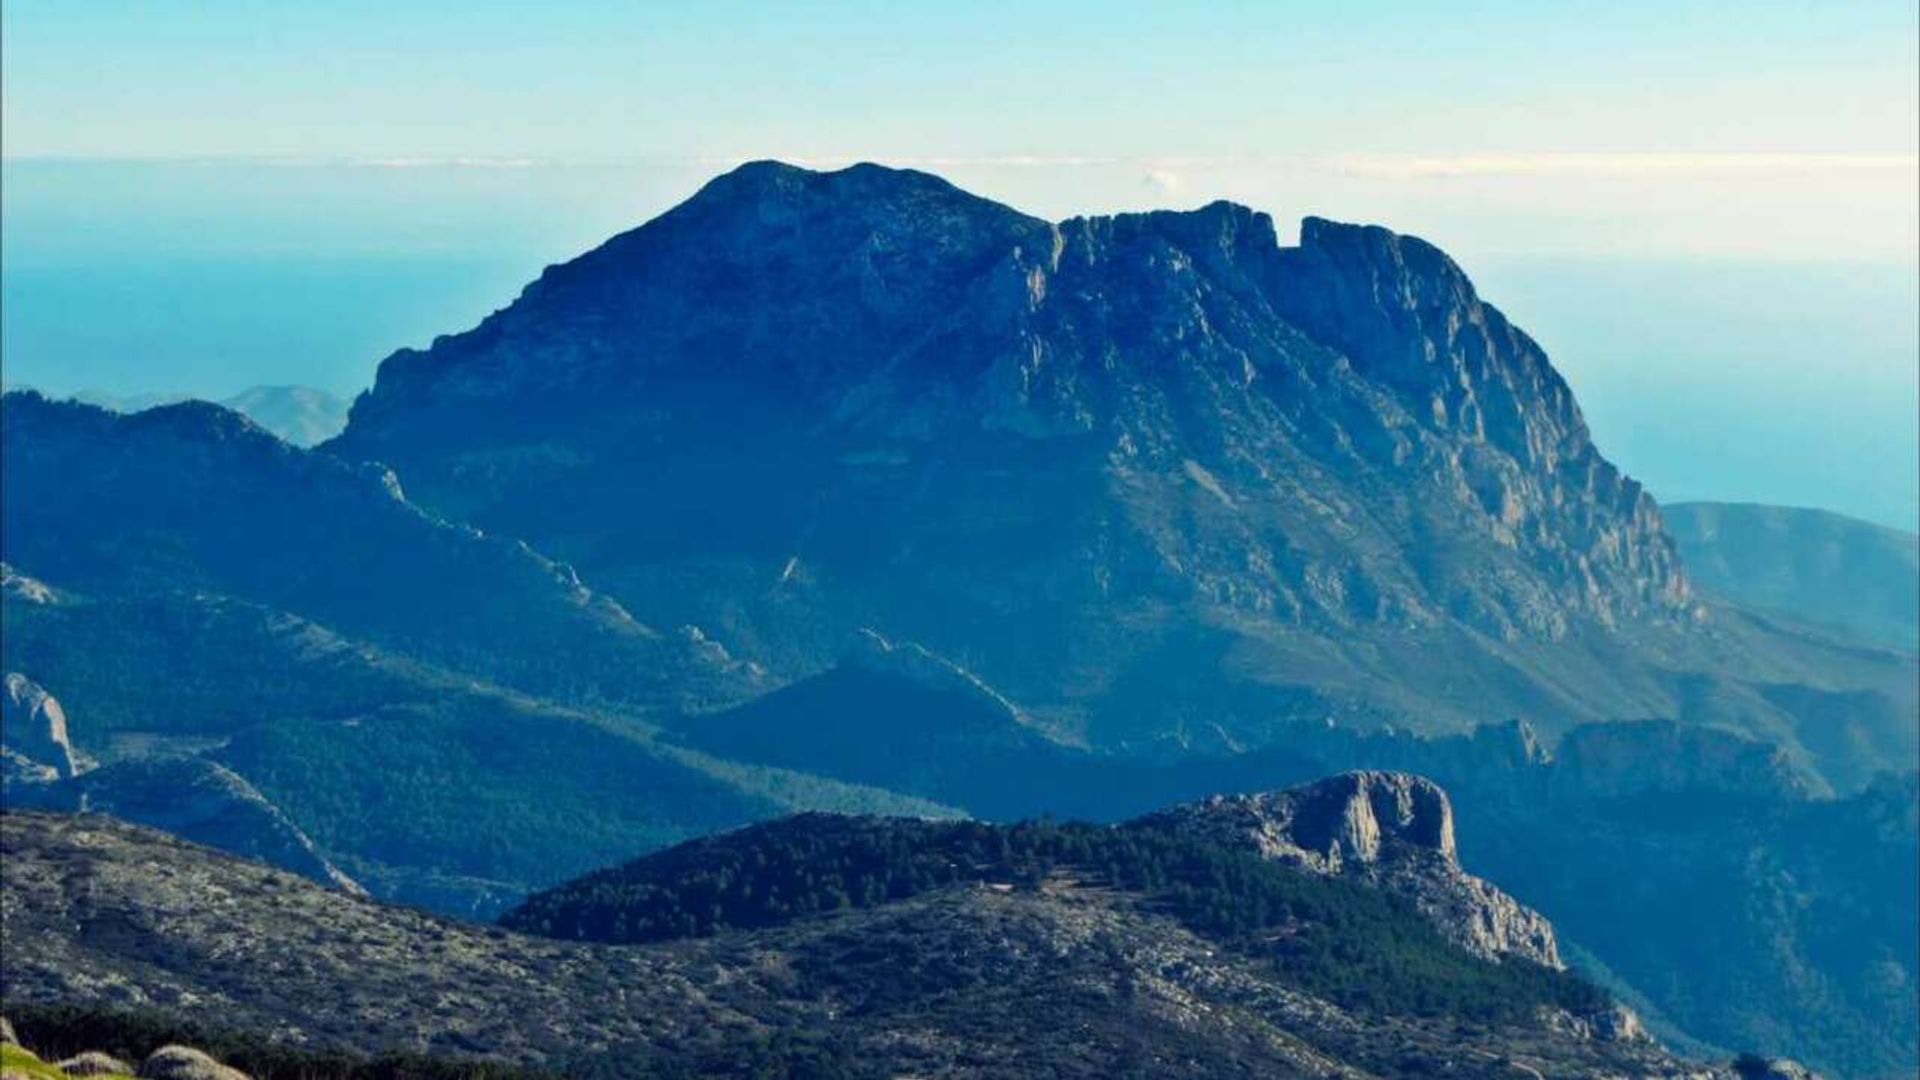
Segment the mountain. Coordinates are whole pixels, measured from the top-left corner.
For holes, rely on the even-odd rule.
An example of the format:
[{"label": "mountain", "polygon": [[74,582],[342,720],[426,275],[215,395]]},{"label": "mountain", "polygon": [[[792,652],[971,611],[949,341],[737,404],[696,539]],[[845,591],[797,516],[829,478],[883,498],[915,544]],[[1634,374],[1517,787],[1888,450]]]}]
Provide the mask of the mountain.
[{"label": "mountain", "polygon": [[[967,808],[970,813],[1004,820],[1057,810],[1087,812],[1069,788],[1076,772],[1102,771],[1084,753],[1054,741],[1015,705],[961,666],[911,642],[891,642],[868,629],[855,636],[835,667],[726,710],[685,718],[668,736],[677,743],[727,758],[880,786]],[[1112,777],[1103,775],[1089,782],[1104,786]]]},{"label": "mountain", "polygon": [[[1409,236],[1310,219],[1287,248],[1264,216],[1236,206],[1044,223],[915,173],[866,167],[821,174],[761,162],[718,179],[682,207],[544,276],[478,328],[390,358],[342,436],[312,451],[292,446],[227,408],[186,402],[127,415],[17,392],[0,399],[0,666],[58,699],[76,776],[61,778],[50,714],[21,695],[6,716],[9,787],[133,816],[331,882],[315,858],[379,898],[472,917],[493,915],[600,866],[796,811],[1117,821],[1219,795],[1200,823],[1353,822],[1294,845],[1303,869],[1342,867],[1327,889],[1386,887],[1403,912],[1484,912],[1486,933],[1448,946],[1519,941],[1606,981],[1663,1032],[1723,1047],[1799,1053],[1849,1076],[1912,1071],[1913,895],[1898,878],[1909,867],[1915,750],[1916,658],[1690,582],[1657,507],[1598,454],[1552,365],[1437,250]],[[1035,949],[1092,924],[1141,942],[1167,929],[1158,881],[1072,892],[1095,916],[1017,890],[1019,939]],[[1358,781],[1320,812],[1274,790],[1357,768],[1433,776],[1461,824],[1457,859],[1429,842],[1371,862],[1363,836],[1436,819],[1416,787]],[[936,935],[919,961],[944,972],[1003,916],[995,881],[857,915]],[[940,998],[938,1039],[974,1040],[981,1015],[1059,1055],[1059,1032],[971,989]],[[817,927],[786,923],[737,929],[723,974],[762,979],[747,950],[829,957]],[[1071,976],[1109,991],[1168,984],[1155,962],[1098,964],[1088,945]],[[1186,1046],[1161,1020],[1203,991],[1182,982],[1123,1022]],[[852,1014],[818,981],[753,1007]],[[875,827],[888,845],[985,829],[894,824]],[[1220,929],[1173,919],[1185,948],[1221,951]],[[880,1008],[868,1033],[884,1042],[913,1018]],[[1046,1002],[1064,990],[1031,969],[1016,989]],[[1264,987],[1265,974],[1201,967],[1229,984]],[[1266,1021],[1204,1036],[1228,1047]],[[17,715],[41,746],[13,751]]]},{"label": "mountain", "polygon": [[344,428],[350,406],[348,401],[325,391],[310,387],[276,385],[253,387],[219,403],[241,413],[285,441],[297,446],[310,447],[336,435]]},{"label": "mountain", "polygon": [[[282,385],[263,385],[250,388],[216,403],[242,414],[280,438],[296,446],[310,447],[336,435],[344,428],[351,403],[333,394],[313,387]],[[197,399],[189,395],[160,393],[124,395],[90,388],[71,395],[71,400],[126,414]],[[24,390],[28,387],[9,387]]]},{"label": "mountain", "polygon": [[570,568],[539,555],[522,543],[438,518],[409,501],[390,471],[292,447],[236,413],[204,402],[186,402],[128,415],[18,392],[0,397],[1,472],[8,495],[0,510],[0,549],[15,570],[83,592],[130,594],[198,590],[242,597],[423,658],[478,671],[510,687],[570,699],[613,699],[638,708],[680,708],[743,697],[755,687],[757,674],[691,627],[664,634],[636,621],[620,605],[584,586]]},{"label": "mountain", "polygon": [[[1844,785],[1912,752],[1910,724],[1871,728],[1860,743],[1821,739],[1838,697],[1880,699],[1898,716],[1915,697],[1910,663],[1699,602],[1653,501],[1594,447],[1569,389],[1536,344],[1478,296],[1462,270],[1429,244],[1381,229],[1307,219],[1296,247],[1282,247],[1269,217],[1235,205],[1048,223],[961,191],[932,175],[865,165],[826,174],[762,161],[717,178],[681,206],[542,276],[475,329],[389,356],[329,452],[391,465],[420,504],[565,558],[645,621],[697,624],[787,679],[829,667],[858,628],[919,643],[990,683],[1057,739],[1149,756],[1265,746],[1301,719],[1461,731],[1496,715],[1528,715],[1551,737],[1583,721],[1666,717],[1734,725],[1785,745]],[[1769,699],[1773,685],[1806,686],[1805,700]]]},{"label": "mountain", "polygon": [[[88,996],[110,982],[119,1001],[301,1041],[313,1050],[386,1046],[553,1065],[574,1076],[793,1075],[837,1077],[1379,1076],[1690,1076],[1732,1080],[1733,1068],[1682,1062],[1610,1022],[1615,1007],[1580,981],[1521,961],[1483,961],[1446,943],[1417,915],[1381,892],[1222,849],[1157,841],[1148,833],[1037,825],[1020,832],[976,827],[984,881],[957,874],[893,899],[635,946],[561,941],[452,922],[367,901],[107,818],[10,813],[0,817],[9,955],[2,992],[7,1006]],[[773,857],[764,874],[848,865],[805,862],[812,842],[867,836],[896,868],[944,866],[917,823],[800,817],[737,838]],[[1266,897],[1280,934],[1251,933],[1210,918],[1208,900],[1242,894]],[[1366,967],[1333,961],[1337,955],[1373,958]],[[809,875],[818,890],[837,878]],[[798,887],[795,899],[825,898]]]},{"label": "mountain", "polygon": [[1695,581],[1708,590],[1753,607],[1779,612],[1868,641],[1913,651],[1920,648],[1920,535],[1819,510],[1752,504],[1690,502],[1667,507],[1667,522]]}]

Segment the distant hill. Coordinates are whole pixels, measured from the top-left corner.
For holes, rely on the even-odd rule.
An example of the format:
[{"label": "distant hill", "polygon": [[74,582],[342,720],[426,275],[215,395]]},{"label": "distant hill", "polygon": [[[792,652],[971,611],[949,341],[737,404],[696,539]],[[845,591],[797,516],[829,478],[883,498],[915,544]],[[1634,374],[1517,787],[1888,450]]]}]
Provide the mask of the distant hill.
[{"label": "distant hill", "polygon": [[669,709],[744,698],[756,688],[756,672],[690,628],[658,632],[582,582],[570,567],[545,558],[518,541],[437,517],[410,501],[391,471],[287,445],[235,411],[193,400],[127,415],[17,391],[0,398],[6,496],[0,510],[6,560],[22,574],[93,596],[150,595],[187,589],[231,596],[301,616],[338,632],[445,666],[478,672],[505,686],[562,699],[618,701],[632,707]]},{"label": "distant hill", "polygon": [[219,403],[244,414],[283,439],[297,446],[310,447],[336,435],[345,427],[350,404],[348,400],[312,387],[279,385],[253,387]]},{"label": "distant hill", "polygon": [[1703,588],[1749,606],[1776,611],[1863,639],[1910,650],[1920,649],[1920,534],[1870,523],[1822,510],[1744,503],[1690,502],[1665,506],[1666,519],[1694,581]]},{"label": "distant hill", "polygon": [[[296,446],[309,447],[331,438],[344,428],[351,402],[334,394],[312,387],[282,385],[256,386],[215,402],[245,415],[273,434]],[[188,394],[154,392],[126,395],[98,389],[84,389],[73,394],[70,399],[123,413],[134,413],[195,399]],[[9,389],[31,389],[10,385]]]}]

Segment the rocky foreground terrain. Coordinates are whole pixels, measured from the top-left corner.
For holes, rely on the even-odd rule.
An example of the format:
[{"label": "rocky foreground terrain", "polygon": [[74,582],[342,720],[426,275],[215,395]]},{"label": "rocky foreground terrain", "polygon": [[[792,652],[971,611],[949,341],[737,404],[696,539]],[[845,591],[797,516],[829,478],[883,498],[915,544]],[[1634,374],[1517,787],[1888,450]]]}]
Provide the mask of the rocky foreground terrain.
[{"label": "rocky foreground terrain", "polygon": [[[1312,941],[1334,923],[1282,921],[1276,939],[1227,934],[1164,900],[1063,860],[1030,877],[952,879],[922,892],[633,946],[556,940],[389,907],[105,817],[10,812],[0,818],[5,854],[0,923],[9,945],[0,991],[8,1004],[58,1000],[170,1010],[313,1048],[406,1049],[545,1064],[584,1076],[748,1075],[805,1061],[817,1076],[1037,1077],[1188,1076],[1734,1077],[1731,1067],[1688,1064],[1665,1053],[1588,990],[1524,959],[1481,960],[1448,944],[1431,953],[1444,968],[1526,989],[1447,1010],[1419,1001],[1337,1004],[1353,990],[1303,991],[1312,965],[1286,958],[1289,940]],[[1387,795],[1342,803],[1324,852],[1362,864],[1375,835],[1391,850],[1415,833],[1431,849],[1430,815],[1395,821],[1395,786],[1361,781]],[[1378,890],[1255,859],[1310,907],[1315,888],[1349,889],[1347,908],[1384,903]],[[1422,916],[1388,902],[1380,940],[1425,941]],[[1584,1004],[1512,1009],[1528,993]]]}]

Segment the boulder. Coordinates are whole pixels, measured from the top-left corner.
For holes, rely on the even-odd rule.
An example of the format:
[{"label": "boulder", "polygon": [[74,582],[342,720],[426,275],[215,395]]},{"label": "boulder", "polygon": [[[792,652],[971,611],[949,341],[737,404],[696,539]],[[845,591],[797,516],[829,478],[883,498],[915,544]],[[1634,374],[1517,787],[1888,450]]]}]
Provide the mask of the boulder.
[{"label": "boulder", "polygon": [[87,1051],[58,1062],[57,1068],[71,1077],[116,1076],[130,1076],[134,1074],[134,1066],[101,1051]]},{"label": "boulder", "polygon": [[140,1067],[138,1075],[142,1080],[249,1080],[245,1073],[219,1062],[201,1050],[181,1045],[169,1045],[160,1048],[147,1057]]}]

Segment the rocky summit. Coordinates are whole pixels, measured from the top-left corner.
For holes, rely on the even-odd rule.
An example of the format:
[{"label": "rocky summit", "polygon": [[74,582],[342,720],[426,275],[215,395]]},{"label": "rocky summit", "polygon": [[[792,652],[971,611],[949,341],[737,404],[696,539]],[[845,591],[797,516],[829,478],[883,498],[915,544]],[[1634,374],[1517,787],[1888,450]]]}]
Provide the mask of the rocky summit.
[{"label": "rocky summit", "polygon": [[[1234,750],[1269,742],[1299,719],[1462,730],[1495,714],[1529,714],[1551,734],[1582,720],[1683,716],[1700,708],[1678,672],[1757,685],[1820,666],[1870,694],[1912,696],[1903,671],[1700,606],[1652,499],[1597,450],[1568,387],[1537,344],[1477,294],[1465,273],[1431,244],[1382,229],[1310,218],[1284,247],[1269,216],[1237,205],[1046,222],[969,194],[929,174],[864,165],[825,173],[762,161],[717,178],[672,211],[542,275],[513,303],[470,330],[388,358],[330,452],[389,464],[424,506],[533,542],[655,625],[693,624],[787,679],[828,667],[862,626],[957,659],[1056,736],[1129,751]],[[1730,722],[1778,737],[1797,717],[1751,693]]]},{"label": "rocky summit", "polygon": [[1453,809],[1447,793],[1431,780],[1402,773],[1358,771],[1278,792],[1210,798],[1142,818],[1141,825],[1257,851],[1262,856],[1322,874],[1347,874],[1405,896],[1451,940],[1474,953],[1489,957],[1516,956],[1553,968],[1563,967],[1550,923],[1487,882],[1464,872],[1457,858]]}]

